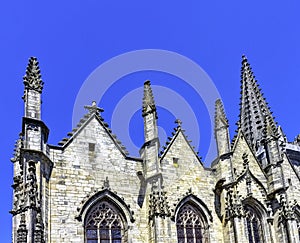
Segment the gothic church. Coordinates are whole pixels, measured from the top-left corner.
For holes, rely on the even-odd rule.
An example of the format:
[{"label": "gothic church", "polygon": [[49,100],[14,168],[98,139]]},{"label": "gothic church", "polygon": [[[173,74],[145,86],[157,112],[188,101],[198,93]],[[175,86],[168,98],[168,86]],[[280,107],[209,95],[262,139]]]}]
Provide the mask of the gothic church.
[{"label": "gothic church", "polygon": [[49,129],[41,117],[41,99],[43,84],[37,59],[31,57],[24,78],[24,99],[25,107],[21,133],[17,141],[13,158],[14,173],[12,217],[12,242],[17,243],[105,243],[157,243],[211,243],[282,242],[299,243],[300,207],[300,136],[293,142],[288,142],[281,127],[277,125],[254,76],[246,57],[243,56],[241,74],[241,99],[238,126],[234,139],[230,141],[227,118],[220,100],[216,100],[214,130],[218,153],[210,168],[206,168],[186,137],[183,124],[178,120],[172,136],[164,147],[159,144],[157,122],[158,117],[150,83],[145,81],[142,114],[144,121],[144,143],[140,150],[140,158],[131,157],[121,143],[112,132],[101,116],[102,109],[97,107],[95,102],[86,107],[87,112],[76,127],[57,145],[48,144]]}]

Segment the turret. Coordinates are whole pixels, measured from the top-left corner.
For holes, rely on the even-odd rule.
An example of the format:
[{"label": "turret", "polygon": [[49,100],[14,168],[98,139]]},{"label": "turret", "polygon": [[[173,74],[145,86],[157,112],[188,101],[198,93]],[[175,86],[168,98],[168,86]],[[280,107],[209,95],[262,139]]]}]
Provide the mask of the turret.
[{"label": "turret", "polygon": [[141,155],[144,160],[144,171],[146,178],[150,177],[160,172],[160,167],[158,159],[158,153],[160,144],[159,143],[158,133],[157,120],[157,113],[153,95],[150,83],[150,81],[146,81],[144,84],[144,93],[143,102],[142,115],[144,119],[144,136],[145,142],[140,151]]},{"label": "turret", "polygon": [[42,81],[38,62],[36,58],[30,57],[25,76],[23,77],[24,85],[24,115],[22,123],[22,131],[16,145],[14,156],[11,161],[14,163],[14,182],[13,186],[14,192],[13,208],[11,212],[13,215],[13,242],[21,243],[44,242],[44,229],[47,230],[47,221],[46,221],[48,210],[48,185],[53,165],[47,154],[47,142],[49,130],[41,119],[41,95],[43,87],[43,81]]}]

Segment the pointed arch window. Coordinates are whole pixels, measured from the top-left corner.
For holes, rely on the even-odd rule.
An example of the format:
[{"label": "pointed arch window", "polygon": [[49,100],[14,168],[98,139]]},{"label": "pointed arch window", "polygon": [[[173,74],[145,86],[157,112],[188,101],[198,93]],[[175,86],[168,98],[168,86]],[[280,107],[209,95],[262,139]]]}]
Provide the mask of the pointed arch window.
[{"label": "pointed arch window", "polygon": [[99,201],[88,213],[85,222],[85,243],[120,243],[124,242],[125,236],[125,223],[121,213],[113,204],[107,201]]},{"label": "pointed arch window", "polygon": [[193,205],[188,203],[181,208],[178,213],[176,221],[178,243],[204,243],[208,242],[207,239],[207,226],[202,215],[198,209],[194,206]]},{"label": "pointed arch window", "polygon": [[263,239],[263,230],[261,217],[259,217],[258,213],[253,208],[248,205],[246,205],[244,206],[245,212],[245,222],[246,230],[249,242],[250,243],[260,243],[264,242]]}]

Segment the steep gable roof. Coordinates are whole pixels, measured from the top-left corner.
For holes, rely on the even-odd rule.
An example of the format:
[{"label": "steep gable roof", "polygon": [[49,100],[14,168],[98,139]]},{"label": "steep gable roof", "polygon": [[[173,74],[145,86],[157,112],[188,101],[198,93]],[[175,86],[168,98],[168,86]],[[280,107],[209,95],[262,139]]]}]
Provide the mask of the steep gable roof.
[{"label": "steep gable roof", "polygon": [[182,122],[178,119],[174,122],[178,124],[176,128],[174,128],[174,132],[172,132],[173,137],[168,137],[169,142],[168,140],[165,145],[161,148],[163,149],[160,153],[160,161],[162,161],[174,143],[177,139],[180,133],[183,137],[189,147],[196,157],[202,166],[203,164],[201,158],[198,154],[200,152],[196,152],[194,147],[191,145],[191,141],[189,140],[188,139],[184,132],[185,130],[182,129],[181,124]]},{"label": "steep gable roof", "polygon": [[118,140],[116,135],[112,133],[112,131],[109,127],[108,123],[105,122],[103,117],[101,116],[100,112],[104,112],[102,111],[104,110],[96,106],[96,102],[93,102],[91,106],[85,106],[85,107],[89,112],[86,114],[84,116],[79,122],[75,128],[70,132],[68,133],[68,137],[64,138],[58,143],[63,149],[67,147],[80,132],[95,118],[104,129],[113,142],[120,151],[125,158],[128,157],[129,154],[124,145],[122,145],[121,141]]}]

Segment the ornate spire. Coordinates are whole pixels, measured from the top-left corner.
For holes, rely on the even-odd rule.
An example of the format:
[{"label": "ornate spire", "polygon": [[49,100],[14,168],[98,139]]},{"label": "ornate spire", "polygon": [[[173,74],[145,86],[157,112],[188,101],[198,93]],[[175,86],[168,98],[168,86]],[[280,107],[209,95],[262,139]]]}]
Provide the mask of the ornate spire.
[{"label": "ornate spire", "polygon": [[35,57],[31,57],[29,60],[28,66],[27,67],[25,76],[23,78],[24,84],[26,89],[31,89],[36,91],[40,93],[42,92],[44,82],[42,81],[40,72],[39,63]]},{"label": "ornate spire", "polygon": [[261,91],[246,57],[243,55],[242,59],[241,78],[241,93],[240,114],[240,118],[238,124],[242,130],[248,142],[252,147],[253,149],[257,149],[257,146],[263,136],[263,130],[266,116],[269,116],[274,123],[272,114],[263,95]]},{"label": "ornate spire", "polygon": [[156,108],[152,91],[151,86],[151,84],[149,80],[147,80],[144,84],[144,91],[143,104],[142,115],[143,117],[151,113],[156,112]]},{"label": "ornate spire", "polygon": [[215,105],[215,130],[217,130],[223,127],[228,127],[228,119],[226,117],[223,105],[220,99],[217,99]]}]

